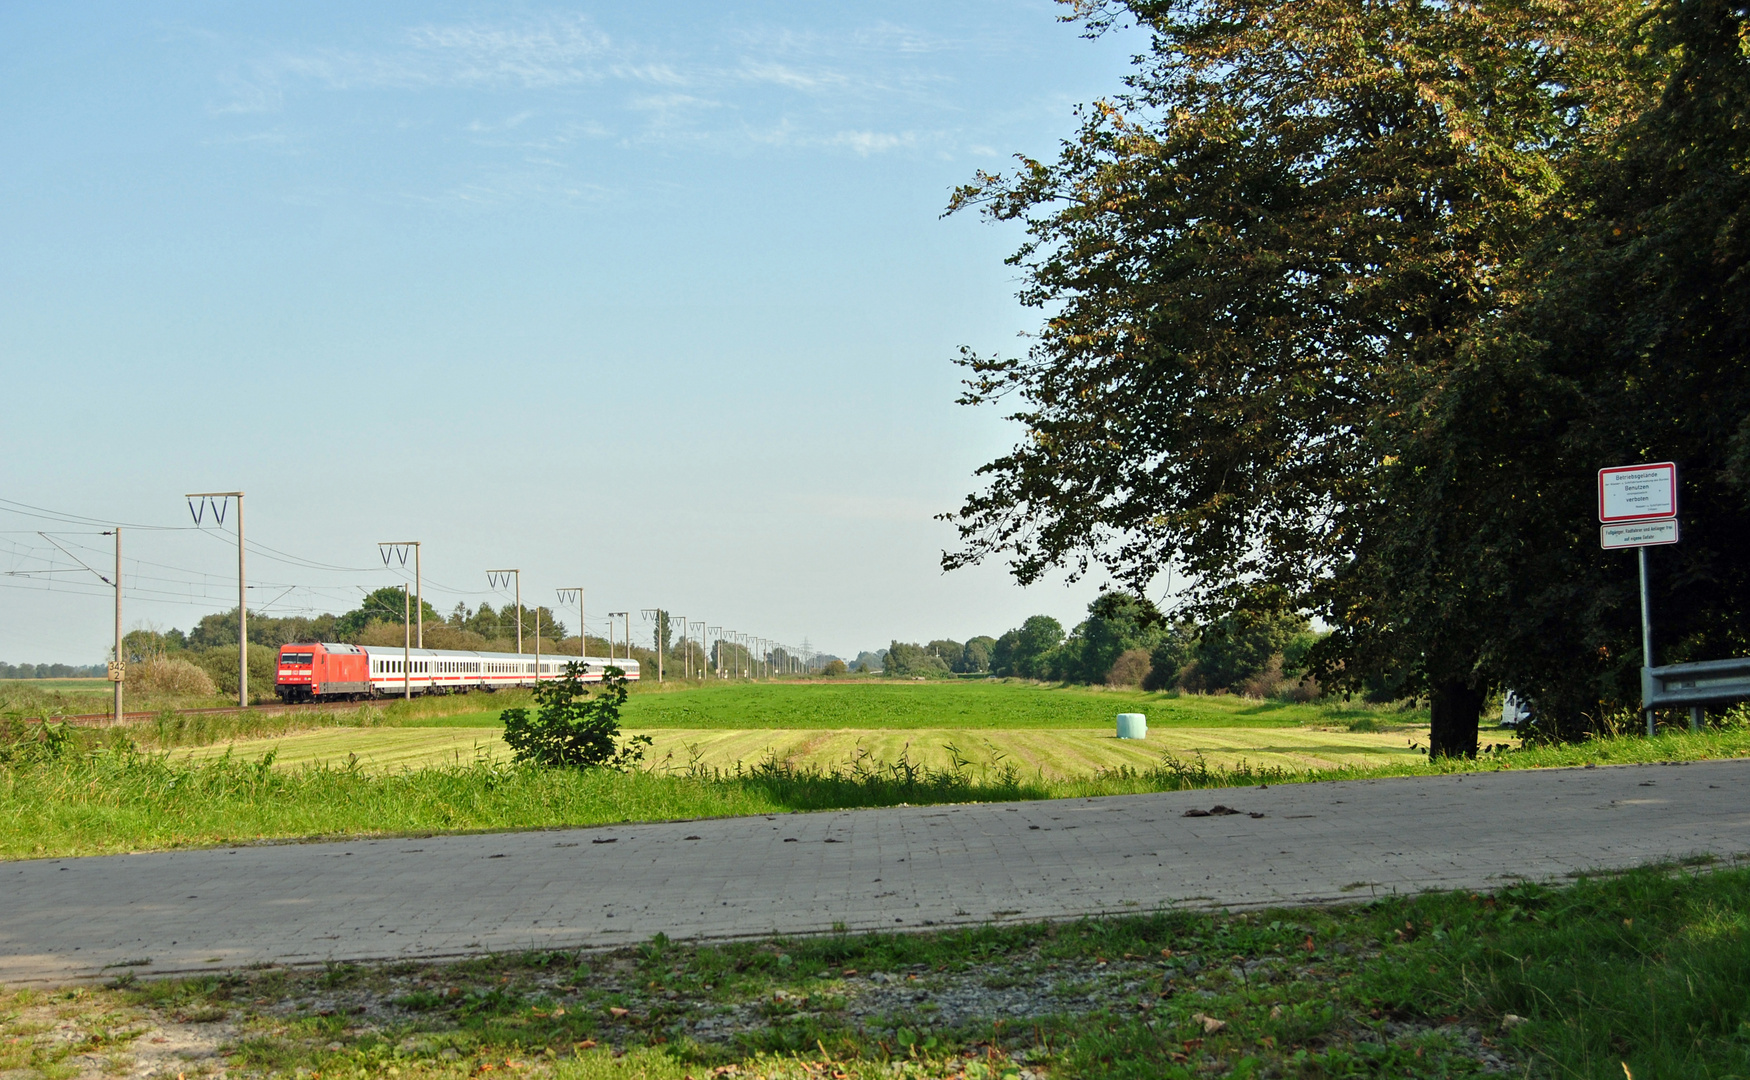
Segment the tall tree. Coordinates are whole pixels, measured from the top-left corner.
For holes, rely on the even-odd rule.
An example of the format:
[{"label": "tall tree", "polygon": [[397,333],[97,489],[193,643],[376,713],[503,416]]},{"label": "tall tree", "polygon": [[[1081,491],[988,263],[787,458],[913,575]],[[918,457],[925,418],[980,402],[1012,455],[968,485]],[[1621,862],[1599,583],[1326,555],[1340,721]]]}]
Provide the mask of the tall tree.
[{"label": "tall tree", "polygon": [[[1355,681],[1386,669],[1423,666],[1452,639],[1476,641],[1478,681],[1513,687],[1535,704],[1541,728],[1558,737],[1591,731],[1638,700],[1641,655],[1634,555],[1598,549],[1592,477],[1599,466],[1672,458],[1680,463],[1683,543],[1651,553],[1658,663],[1750,652],[1750,543],[1750,477],[1742,456],[1750,442],[1750,75],[1744,3],[1688,0],[1667,4],[1649,24],[1646,46],[1670,71],[1658,101],[1575,166],[1539,243],[1507,279],[1519,305],[1470,329],[1453,372],[1414,405],[1415,431],[1381,483],[1378,514],[1353,561],[1328,584],[1338,631],[1318,648],[1328,676]],[[1438,715],[1433,739],[1450,752],[1475,748],[1475,724],[1444,728]]]},{"label": "tall tree", "polygon": [[[1167,567],[1191,578],[1194,614],[1215,618],[1236,607],[1303,610],[1328,601],[1316,588],[1348,565],[1380,512],[1379,485],[1420,421],[1407,410],[1452,373],[1468,329],[1512,302],[1500,289],[1504,269],[1532,246],[1569,160],[1595,146],[1647,97],[1644,55],[1631,47],[1637,6],[1625,0],[1516,0],[1383,4],[1365,0],[1192,0],[1095,2],[1076,5],[1094,33],[1129,17],[1152,35],[1124,94],[1092,106],[1054,164],[1026,158],[1012,175],[981,175],[949,204],[1025,223],[1030,239],[1010,261],[1025,271],[1024,302],[1051,312],[1034,348],[1021,358],[965,355],[968,405],[1018,397],[1025,440],[979,471],[987,483],[953,515],[963,546],[943,557],[948,569],[1002,556],[1024,583],[1058,566],[1080,575],[1097,563],[1139,592]],[[1457,634],[1416,670],[1441,715],[1476,716],[1482,691],[1476,641]]]}]

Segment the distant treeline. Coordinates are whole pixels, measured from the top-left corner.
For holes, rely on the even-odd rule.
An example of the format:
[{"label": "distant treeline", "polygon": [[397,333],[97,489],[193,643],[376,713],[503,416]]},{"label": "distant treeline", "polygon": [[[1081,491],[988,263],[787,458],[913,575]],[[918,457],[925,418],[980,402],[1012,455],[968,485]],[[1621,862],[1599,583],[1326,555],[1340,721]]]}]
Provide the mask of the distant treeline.
[{"label": "distant treeline", "polygon": [[899,677],[949,677],[956,674],[983,674],[1076,683],[1197,691],[1231,691],[1257,697],[1290,696],[1305,699],[1318,696],[1318,686],[1304,675],[1305,656],[1317,637],[1306,620],[1295,616],[1263,617],[1231,616],[1206,625],[1170,621],[1148,599],[1124,593],[1105,593],[1089,605],[1087,618],[1067,633],[1057,619],[1039,614],[998,637],[980,636],[962,643],[943,638],[924,644],[893,642],[880,661],[886,674]]},{"label": "distant treeline", "polygon": [[7,679],[79,678],[104,676],[108,673],[105,665],[27,664],[14,665],[0,661],[0,680]]}]

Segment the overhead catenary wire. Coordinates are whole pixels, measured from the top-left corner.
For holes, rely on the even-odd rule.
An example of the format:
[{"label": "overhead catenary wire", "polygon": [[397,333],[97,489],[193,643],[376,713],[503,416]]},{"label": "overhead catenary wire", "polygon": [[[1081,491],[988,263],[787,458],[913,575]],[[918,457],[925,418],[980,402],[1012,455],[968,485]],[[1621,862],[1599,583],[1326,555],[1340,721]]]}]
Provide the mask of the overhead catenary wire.
[{"label": "overhead catenary wire", "polygon": [[[0,497],[0,512],[64,527],[0,530],[0,566],[0,588],[95,599],[114,596],[110,578],[94,568],[92,559],[113,557],[111,549],[84,542],[105,536],[118,527],[150,533],[202,533],[228,548],[236,541],[235,518],[228,518],[221,527],[121,522]],[[225,601],[238,584],[252,609],[279,617],[332,615],[332,608],[356,605],[355,592],[370,592],[362,586],[291,580],[264,580],[240,583],[229,576],[160,560],[128,556],[122,559],[123,596],[183,609],[208,609]],[[303,556],[249,538],[238,546],[264,560],[293,568],[339,574],[383,575],[383,567],[346,565]],[[794,652],[767,639],[758,639],[759,656],[752,655],[756,640],[750,635],[735,635],[745,641],[718,641],[730,646],[738,667],[758,663],[770,673],[778,661],[774,651],[783,647],[788,657]],[[629,640],[628,614],[605,620],[580,619],[576,636],[615,639],[622,628]],[[467,589],[426,577],[423,585],[436,595],[466,601],[478,601],[504,595],[499,589]],[[709,633],[683,626],[682,641],[695,641],[707,658],[722,662],[711,654]],[[24,537],[38,537],[47,546],[18,542]],[[89,572],[103,584],[82,578]],[[56,565],[64,559],[76,565]]]}]

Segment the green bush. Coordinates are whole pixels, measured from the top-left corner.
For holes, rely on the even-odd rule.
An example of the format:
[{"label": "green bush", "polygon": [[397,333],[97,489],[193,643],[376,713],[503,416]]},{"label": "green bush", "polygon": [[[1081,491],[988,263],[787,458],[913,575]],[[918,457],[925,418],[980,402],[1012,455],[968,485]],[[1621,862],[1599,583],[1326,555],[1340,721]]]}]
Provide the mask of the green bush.
[{"label": "green bush", "polygon": [[649,736],[637,736],[620,743],[620,710],[627,697],[627,681],[621,668],[608,666],[597,697],[581,681],[582,668],[578,662],[569,662],[560,680],[537,684],[534,693],[536,709],[533,715],[525,707],[503,710],[504,740],[512,749],[515,761],[550,768],[586,768],[605,766],[615,769],[626,769],[643,759],[643,748],[653,742]]},{"label": "green bush", "polygon": [[[219,694],[233,699],[238,693],[238,647],[233,644],[184,654],[209,675]],[[249,647],[249,688],[251,698],[256,700],[272,698],[276,693],[278,649],[251,643]]]}]

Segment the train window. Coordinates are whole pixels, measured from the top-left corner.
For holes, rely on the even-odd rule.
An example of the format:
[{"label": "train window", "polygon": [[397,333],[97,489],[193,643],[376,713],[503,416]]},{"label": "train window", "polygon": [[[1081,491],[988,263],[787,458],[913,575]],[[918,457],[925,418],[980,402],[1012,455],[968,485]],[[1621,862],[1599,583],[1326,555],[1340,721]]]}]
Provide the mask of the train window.
[{"label": "train window", "polygon": [[313,660],[313,653],[306,653],[289,652],[281,654],[281,664],[311,664]]}]

